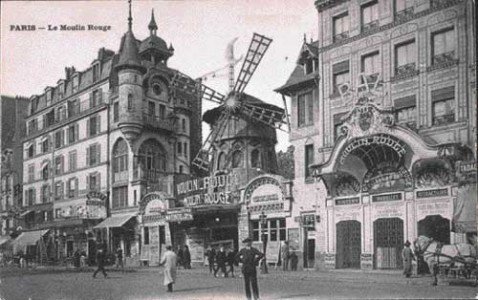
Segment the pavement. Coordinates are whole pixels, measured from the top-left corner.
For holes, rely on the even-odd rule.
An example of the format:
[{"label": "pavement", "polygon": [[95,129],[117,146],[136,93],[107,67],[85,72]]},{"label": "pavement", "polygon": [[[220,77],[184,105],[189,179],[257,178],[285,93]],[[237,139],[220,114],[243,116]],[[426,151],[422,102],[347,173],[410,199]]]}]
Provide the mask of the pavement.
[{"label": "pavement", "polygon": [[[162,268],[155,267],[145,268],[130,268],[123,272],[108,267],[108,278],[98,274],[96,279],[92,278],[93,267],[79,271],[58,267],[48,267],[24,270],[11,268],[0,268],[0,300],[75,299],[85,299],[89,300],[104,299],[199,299],[225,299],[245,299],[243,289],[243,279],[238,277],[232,278],[215,278],[204,268],[187,270],[179,269],[174,293],[166,293],[163,281]],[[461,298],[474,299],[478,294],[477,287],[462,284],[454,286],[443,280],[439,286],[431,286],[432,278],[428,276],[405,279],[399,271],[379,271],[343,270],[286,272],[270,268],[269,274],[258,274],[261,299],[395,299],[399,298],[410,299],[444,299]]]}]

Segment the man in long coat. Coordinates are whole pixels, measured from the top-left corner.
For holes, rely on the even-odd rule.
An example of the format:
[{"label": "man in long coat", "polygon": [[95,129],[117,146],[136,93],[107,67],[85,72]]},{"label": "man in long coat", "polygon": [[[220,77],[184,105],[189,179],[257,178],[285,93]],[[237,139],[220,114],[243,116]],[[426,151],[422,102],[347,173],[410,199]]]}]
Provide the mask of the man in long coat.
[{"label": "man in long coat", "polygon": [[251,285],[254,299],[259,299],[259,291],[257,281],[257,275],[256,268],[258,261],[264,257],[264,254],[255,248],[251,247],[252,245],[252,238],[247,238],[242,242],[247,245],[237,253],[235,258],[237,262],[242,262],[242,272],[244,276],[245,290],[246,295],[247,299],[251,299]]},{"label": "man in long coat", "polygon": [[412,260],[416,259],[415,258],[413,253],[410,247],[410,242],[407,240],[404,245],[404,249],[402,250],[402,254],[404,271],[404,275],[408,278],[411,276],[412,272]]},{"label": "man in long coat", "polygon": [[164,265],[164,280],[163,284],[167,287],[167,291],[172,293],[173,289],[173,285],[175,282],[177,274],[177,255],[172,251],[172,247],[171,246],[167,246],[164,254],[161,260],[160,265]]},{"label": "man in long coat", "polygon": [[281,251],[282,267],[284,271],[286,271],[288,270],[289,258],[290,253],[289,252],[289,246],[288,241],[284,241],[281,247]]}]

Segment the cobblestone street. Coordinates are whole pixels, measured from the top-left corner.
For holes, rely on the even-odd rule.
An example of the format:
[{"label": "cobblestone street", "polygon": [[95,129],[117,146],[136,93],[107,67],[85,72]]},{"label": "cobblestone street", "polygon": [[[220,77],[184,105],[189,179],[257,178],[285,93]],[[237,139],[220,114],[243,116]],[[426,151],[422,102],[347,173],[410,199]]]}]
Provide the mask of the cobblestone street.
[{"label": "cobblestone street", "polygon": [[[110,272],[107,280],[100,275],[94,280],[91,272],[76,272],[55,270],[51,271],[30,271],[22,273],[15,271],[2,271],[0,288],[2,300],[41,299],[150,299],[244,299],[242,278],[215,278],[207,273],[206,269],[180,270],[174,294],[167,294],[162,284],[162,269],[151,268],[147,269],[130,270],[124,273],[118,272]],[[294,299],[399,298],[473,298],[477,295],[478,291],[475,287],[442,284],[436,287],[431,287],[431,277],[414,278],[407,280],[402,277],[400,272],[373,272],[351,271],[305,272],[284,273],[277,270],[272,270],[269,275],[259,275],[259,283],[261,295],[261,299]]]}]

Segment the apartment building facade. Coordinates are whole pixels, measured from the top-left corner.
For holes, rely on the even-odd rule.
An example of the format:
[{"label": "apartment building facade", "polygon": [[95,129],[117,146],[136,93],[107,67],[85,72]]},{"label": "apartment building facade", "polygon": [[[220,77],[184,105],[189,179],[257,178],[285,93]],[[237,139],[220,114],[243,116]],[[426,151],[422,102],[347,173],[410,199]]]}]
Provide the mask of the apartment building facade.
[{"label": "apartment building facade", "polygon": [[469,242],[476,240],[476,87],[475,10],[473,1],[398,0],[394,1],[345,1],[319,0],[314,2],[318,12],[318,41],[304,40],[296,68],[285,85],[276,90],[292,99],[290,143],[295,147],[295,164],[294,198],[302,208],[295,211],[291,220],[299,230],[298,239],[304,267],[383,269],[401,268],[400,252],[406,239],[412,241],[419,235],[431,236],[444,243]]}]

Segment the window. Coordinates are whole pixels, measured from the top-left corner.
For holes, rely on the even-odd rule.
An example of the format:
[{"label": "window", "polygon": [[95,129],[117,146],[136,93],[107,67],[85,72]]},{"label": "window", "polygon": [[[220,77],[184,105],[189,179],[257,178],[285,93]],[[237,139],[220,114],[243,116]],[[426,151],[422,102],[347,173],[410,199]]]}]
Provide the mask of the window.
[{"label": "window", "polygon": [[79,81],[79,76],[77,75],[76,74],[73,78],[72,88],[72,92],[74,93],[78,91]]},{"label": "window", "polygon": [[286,223],[285,219],[281,218],[282,219],[274,219],[268,220],[263,232],[262,224],[258,221],[255,220],[251,221],[252,233],[252,237],[253,241],[261,241],[262,239],[261,235],[264,233],[269,241],[286,241]]},{"label": "window", "polygon": [[251,153],[251,167],[254,168],[261,168],[260,153],[259,149],[254,149]]},{"label": "window", "polygon": [[361,72],[371,78],[370,80],[372,81],[376,80],[377,77],[381,70],[379,53],[378,51],[362,56],[361,63]]},{"label": "window", "polygon": [[100,116],[98,115],[91,117],[87,122],[88,131],[90,136],[93,136],[99,133],[100,131]]},{"label": "window", "polygon": [[55,175],[59,175],[63,174],[64,170],[64,166],[63,168],[64,162],[64,157],[62,156],[57,156],[55,159]]},{"label": "window", "polygon": [[76,151],[73,151],[69,152],[69,171],[73,171],[76,170],[77,166],[77,153]]},{"label": "window", "polygon": [[32,119],[28,124],[28,133],[31,134],[35,133],[38,129],[38,124],[36,119]]},{"label": "window", "polygon": [[187,158],[188,158],[188,146],[187,142],[184,142],[183,145],[184,156]]},{"label": "window", "polygon": [[67,196],[70,198],[74,198],[76,195],[77,197],[78,185],[78,179],[76,178],[71,178],[68,180],[67,187]]},{"label": "window", "polygon": [[301,216],[303,221],[303,225],[305,229],[306,228],[307,231],[314,231],[315,229],[315,215],[313,214],[306,214]]},{"label": "window", "polygon": [[361,20],[362,30],[365,31],[378,26],[378,3],[376,0],[370,2],[366,4],[361,7]]},{"label": "window", "polygon": [[96,89],[98,90],[94,90],[90,95],[90,108],[96,107],[102,103],[102,90],[100,89]]},{"label": "window", "polygon": [[432,91],[431,97],[433,105],[432,108],[433,121],[433,125],[439,125],[444,124],[451,123],[455,121],[455,91],[454,86]]},{"label": "window", "polygon": [[68,116],[71,117],[76,115],[79,114],[80,110],[79,100],[77,99],[72,100],[68,101],[67,108],[68,112]]},{"label": "window", "polygon": [[144,245],[149,245],[149,227],[145,226],[146,227],[143,227]]},{"label": "window", "polygon": [[55,118],[56,122],[60,122],[66,119],[66,111],[65,107],[61,106],[57,108],[56,112],[56,116]]},{"label": "window", "polygon": [[44,185],[42,186],[41,199],[41,203],[48,203],[50,199],[50,186],[48,185]]},{"label": "window", "polygon": [[93,82],[95,82],[100,79],[100,67],[99,63],[93,66]]},{"label": "window", "polygon": [[179,142],[177,144],[177,154],[180,155],[182,154],[182,144],[183,143]]},{"label": "window", "polygon": [[48,137],[43,140],[41,146],[42,144],[42,153],[47,153],[49,150],[49,146],[50,142],[48,138]]},{"label": "window", "polygon": [[68,143],[70,144],[76,142],[78,139],[78,125],[77,124],[69,126],[68,131]]},{"label": "window", "polygon": [[150,101],[149,100],[148,106],[149,105],[148,112],[150,116],[155,116],[156,108],[156,106],[154,102]]},{"label": "window", "polygon": [[182,125],[182,131],[185,132],[186,132],[186,119],[182,119],[182,123],[181,121]]},{"label": "window", "polygon": [[49,165],[47,164],[43,167],[42,172],[42,178],[43,180],[47,180],[49,177]]},{"label": "window", "polygon": [[87,149],[87,153],[88,165],[90,166],[94,166],[100,163],[100,154],[101,156],[100,149],[100,145],[98,144],[92,144],[94,145],[90,145]]},{"label": "window", "polygon": [[112,208],[116,208],[127,207],[128,203],[128,187],[126,186],[121,186],[123,187],[119,187],[113,188]]},{"label": "window", "polygon": [[313,111],[312,92],[308,92],[297,97],[298,119],[298,125],[299,127],[311,125],[313,124]]},{"label": "window", "polygon": [[181,164],[179,167],[178,173],[179,171],[179,174],[183,174],[184,170],[184,168]]},{"label": "window", "polygon": [[454,29],[452,26],[451,28],[447,28],[432,34],[432,64],[439,64],[454,60],[455,56],[455,43],[456,45]]},{"label": "window", "polygon": [[55,196],[55,200],[61,200],[63,198],[64,184],[62,181],[59,181],[55,183],[55,188],[54,192]]},{"label": "window", "polygon": [[415,41],[411,40],[404,43],[400,44],[395,47],[395,74],[398,75],[406,74],[415,71],[416,65],[416,57],[417,53],[416,50]]},{"label": "window", "polygon": [[348,37],[349,35],[349,17],[347,12],[333,18],[333,29],[334,41],[338,41]]},{"label": "window", "polygon": [[113,179],[114,181],[127,180],[128,178],[128,146],[125,140],[122,139],[118,140],[113,149],[113,172],[114,174]]},{"label": "window", "polygon": [[223,152],[222,152],[218,155],[217,166],[217,170],[224,170],[225,168],[226,158],[226,154]]},{"label": "window", "polygon": [[35,194],[36,196],[35,189],[33,188],[31,188],[27,190],[26,189],[25,194],[26,192],[25,197],[27,201],[26,205],[31,206],[35,204]]},{"label": "window", "polygon": [[62,209],[58,208],[56,209],[55,210],[55,218],[57,219],[61,218],[61,210]]},{"label": "window", "polygon": [[243,167],[243,155],[242,151],[238,150],[237,150],[233,152],[232,157],[232,168],[238,168]]},{"label": "window", "polygon": [[34,141],[27,149],[27,157],[30,158],[34,156],[35,154],[35,146]]},{"label": "window", "polygon": [[[160,172],[166,170],[166,157],[164,149],[156,140],[150,139],[142,144],[139,150],[139,168],[135,170],[136,176],[140,175],[145,176],[147,180],[156,180],[161,174]],[[138,173],[138,171],[142,171],[142,173]]]},{"label": "window", "polygon": [[339,93],[339,87],[343,84],[349,82],[350,82],[349,64],[349,60],[334,64],[332,68],[333,76],[332,75],[333,81],[333,95],[338,95]]},{"label": "window", "polygon": [[394,2],[395,16],[398,18],[407,16],[412,14],[413,12],[413,0],[395,0]]},{"label": "window", "polygon": [[310,144],[305,146],[305,167],[304,165],[305,171],[305,177],[307,178],[311,176],[310,170],[309,169],[309,165],[313,163],[314,161],[314,149],[313,144]]},{"label": "window", "polygon": [[34,180],[34,164],[30,164],[28,167],[28,182],[33,182]]},{"label": "window", "polygon": [[132,110],[133,108],[133,96],[132,94],[128,94],[128,102],[127,104],[128,110]]},{"label": "window", "polygon": [[63,146],[64,144],[64,131],[62,130],[58,130],[60,131],[55,132],[55,149],[57,149]]},{"label": "window", "polygon": [[161,119],[164,119],[166,116],[166,109],[165,105],[160,104],[159,107],[159,115]]},{"label": "window", "polygon": [[90,191],[99,191],[101,187],[100,178],[100,173],[98,172],[94,172],[96,173],[90,173],[87,178],[87,184]]},{"label": "window", "polygon": [[113,122],[118,122],[119,118],[119,102],[114,102],[113,105]]},{"label": "window", "polygon": [[404,125],[410,128],[415,129],[417,128],[416,103],[416,96],[414,95],[405,97],[394,100],[395,115],[395,119],[398,124]]}]

